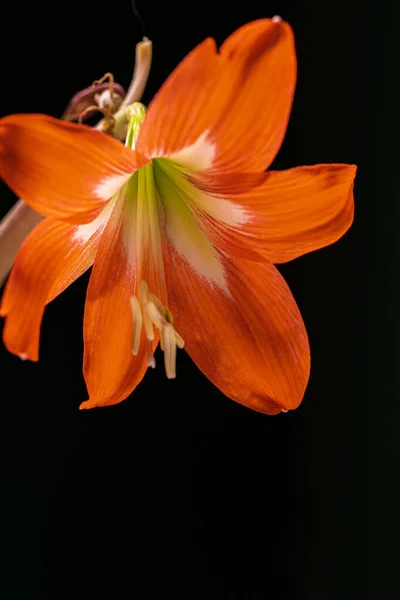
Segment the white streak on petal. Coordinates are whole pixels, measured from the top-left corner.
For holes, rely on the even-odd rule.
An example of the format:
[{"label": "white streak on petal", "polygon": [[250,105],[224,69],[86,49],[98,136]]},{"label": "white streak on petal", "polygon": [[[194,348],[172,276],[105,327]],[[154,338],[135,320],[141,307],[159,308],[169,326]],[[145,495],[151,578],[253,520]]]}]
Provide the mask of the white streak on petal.
[{"label": "white streak on petal", "polygon": [[203,211],[216,220],[231,226],[244,224],[251,219],[248,211],[242,206],[225,199],[207,194],[196,189],[193,185],[193,192],[189,196],[198,209]]},{"label": "white streak on petal", "polygon": [[96,187],[93,192],[100,198],[104,200],[108,200],[114,196],[120,189],[129,179],[133,174],[122,174],[120,175],[116,175],[109,177],[104,178]]},{"label": "white streak on petal", "polygon": [[170,161],[160,161],[154,171],[156,185],[166,211],[166,221],[165,226],[167,235],[182,258],[187,261],[198,274],[206,279],[208,283],[215,284],[227,294],[230,295],[225,275],[225,271],[220,259],[220,255],[203,231],[190,207],[192,200],[187,193],[188,189],[197,191],[192,184],[179,171],[177,167],[171,166]]},{"label": "white streak on petal", "polygon": [[217,251],[196,222],[194,217],[190,212],[188,208],[181,206],[180,211],[168,211],[166,232],[169,238],[177,251],[191,266],[198,274],[206,279],[208,283],[213,283],[230,296],[226,280],[224,268],[221,262]]},{"label": "white streak on petal", "polygon": [[74,239],[86,243],[94,234],[98,229],[105,226],[110,216],[116,200],[112,200],[108,202],[103,210],[92,222],[85,224],[77,226],[73,236]]},{"label": "white streak on petal", "polygon": [[169,232],[169,236],[179,254],[194,268],[199,275],[205,277],[208,282],[212,282],[228,294],[228,289],[226,284],[225,275],[223,267],[215,253],[208,251],[206,256],[204,249],[200,252],[191,241],[189,238],[185,238],[182,236],[171,235],[171,229]]},{"label": "white streak on petal", "polygon": [[192,144],[175,153],[168,155],[164,155],[164,157],[187,169],[195,172],[210,168],[212,166],[216,151],[216,145],[208,139],[208,132],[205,132]]},{"label": "white streak on petal", "polygon": [[214,219],[230,226],[237,226],[245,223],[251,219],[251,214],[242,206],[236,203],[216,195],[212,195],[205,192],[198,188],[190,179],[190,172],[186,175],[185,170],[173,164],[170,159],[164,160],[158,163],[167,175],[181,191],[186,200],[193,204],[198,209],[209,215]]}]

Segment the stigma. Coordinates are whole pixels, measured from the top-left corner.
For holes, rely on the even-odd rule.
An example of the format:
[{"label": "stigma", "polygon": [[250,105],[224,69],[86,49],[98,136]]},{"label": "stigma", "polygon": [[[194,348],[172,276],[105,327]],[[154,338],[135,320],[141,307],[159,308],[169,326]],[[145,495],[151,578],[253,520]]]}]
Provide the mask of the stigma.
[{"label": "stigma", "polygon": [[155,360],[152,350],[152,343],[156,335],[155,330],[158,330],[158,334],[160,339],[160,346],[164,354],[165,373],[168,379],[174,379],[176,376],[176,348],[184,348],[184,340],[175,329],[173,323],[173,317],[169,309],[163,306],[159,299],[153,293],[149,291],[146,281],[141,281],[138,286],[138,294],[131,298],[131,303],[133,322],[132,347],[132,352],[135,357],[138,354],[141,342],[143,329],[147,342],[148,366],[154,368],[155,366]]}]

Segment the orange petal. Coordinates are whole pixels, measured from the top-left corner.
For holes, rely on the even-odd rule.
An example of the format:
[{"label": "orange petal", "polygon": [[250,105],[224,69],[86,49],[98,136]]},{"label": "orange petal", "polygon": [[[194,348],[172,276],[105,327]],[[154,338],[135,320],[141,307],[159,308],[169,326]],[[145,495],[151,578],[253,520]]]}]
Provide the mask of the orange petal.
[{"label": "orange petal", "polygon": [[214,40],[207,39],[189,54],[173,72],[150,103],[149,108],[139,134],[136,147],[142,152],[149,156],[161,156],[174,153],[194,143],[208,129],[227,102],[229,95],[228,89],[221,90],[222,96],[215,88],[216,83],[223,73],[221,61],[218,56]]},{"label": "orange petal", "polygon": [[287,285],[275,267],[268,263],[253,263],[241,260],[224,260],[227,292],[198,274],[174,249],[170,246],[168,291],[169,303],[177,329],[185,340],[185,348],[202,372],[228,397],[257,411],[269,414],[276,414],[282,410],[296,408],[301,402],[309,375],[310,359],[307,335],[299,310]]},{"label": "orange petal", "polygon": [[[336,242],[352,225],[354,210],[353,188],[356,169],[354,165],[330,164],[301,167],[279,172],[270,171],[264,174],[264,183],[244,193],[237,185],[238,193],[234,193],[235,186],[232,182],[228,190],[223,189],[217,180],[194,182],[209,194],[210,215],[203,215],[203,223],[206,233],[215,246],[230,255],[252,260],[267,260],[274,263],[286,262],[304,254]],[[243,216],[242,221],[236,224],[217,221],[214,217],[220,197],[233,208],[240,209]],[[203,208],[208,206],[203,201]]]},{"label": "orange petal", "polygon": [[186,57],[168,79],[152,102],[138,138],[137,149],[147,155],[154,157],[169,156],[181,165],[196,171],[211,168],[218,171],[250,171],[264,170],[273,160],[282,143],[290,113],[296,81],[296,61],[293,34],[288,23],[264,19],[243,26],[225,41],[218,55],[213,40],[207,39]]},{"label": "orange petal", "polygon": [[229,37],[221,47],[221,55],[225,61],[235,66],[236,86],[230,105],[215,127],[215,134],[218,142],[224,150],[220,158],[222,168],[232,170],[256,171],[265,169],[271,164],[280,148],[285,135],[292,105],[296,82],[297,66],[293,32],[290,25],[280,20],[266,20],[254,21],[240,28]]},{"label": "orange petal", "polygon": [[7,317],[3,332],[3,340],[8,350],[24,359],[37,361],[39,356],[39,346],[40,328],[45,305],[60,293],[89,268],[93,262],[103,225],[84,234],[80,229],[88,226],[77,226],[48,218],[38,224],[24,242],[18,254],[4,292],[0,314]]},{"label": "orange petal", "polygon": [[98,215],[104,205],[133,173],[149,161],[113,138],[87,126],[64,122],[48,116],[31,114],[10,115],[0,120],[0,175],[16,194],[35,210],[43,215],[68,220],[75,223],[89,222]]},{"label": "orange petal", "polygon": [[[130,260],[131,254],[126,248],[127,240],[124,230],[124,221],[130,209],[125,204],[125,198],[122,193],[117,201],[98,248],[87,292],[84,322],[85,353],[84,360],[84,373],[90,399],[81,404],[80,408],[91,408],[119,403],[127,397],[142,379],[147,369],[147,346],[143,335],[137,356],[132,356],[132,316],[130,298],[135,294],[136,284],[135,262]],[[134,236],[131,231],[131,237],[134,244]]]}]

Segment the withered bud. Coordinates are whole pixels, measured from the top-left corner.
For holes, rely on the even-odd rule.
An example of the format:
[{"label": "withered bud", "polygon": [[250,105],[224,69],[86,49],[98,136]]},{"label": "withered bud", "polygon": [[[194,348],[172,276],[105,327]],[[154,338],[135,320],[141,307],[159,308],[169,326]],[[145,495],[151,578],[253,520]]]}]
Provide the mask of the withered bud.
[{"label": "withered bud", "polygon": [[[112,103],[111,100],[110,82],[104,82],[90,86],[80,91],[73,96],[68,105],[62,117],[63,120],[70,121],[77,121],[81,118],[82,121],[86,120],[96,113],[94,106],[98,106],[102,109],[111,109],[112,106],[114,112],[119,108],[126,93],[123,87],[117,83],[113,82],[112,86],[113,92]],[[86,110],[90,107],[93,107],[93,110]]]}]

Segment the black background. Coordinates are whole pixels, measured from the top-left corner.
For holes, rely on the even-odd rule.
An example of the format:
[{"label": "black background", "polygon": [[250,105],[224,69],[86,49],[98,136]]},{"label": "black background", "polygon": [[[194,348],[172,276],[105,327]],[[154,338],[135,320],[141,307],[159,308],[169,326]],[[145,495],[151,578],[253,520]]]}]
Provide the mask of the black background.
[{"label": "black background", "polygon": [[[149,373],[131,397],[118,406],[79,412],[78,406],[87,396],[81,369],[83,308],[88,276],[83,277],[47,308],[42,329],[40,363],[25,363],[1,349],[1,443],[2,548],[0,588],[2,598],[137,599],[170,598],[246,600],[318,600],[396,597],[398,520],[399,324],[398,262],[399,200],[397,175],[399,118],[397,38],[400,27],[395,2],[380,2],[378,14],[369,14],[362,2],[303,0],[174,2],[142,1],[137,3],[154,47],[153,67],[143,101],[147,104],[170,72],[192,47],[210,35],[220,43],[236,28],[252,19],[279,14],[294,27],[299,63],[299,77],[292,116],[285,142],[274,164],[277,169],[321,162],[345,162],[359,164],[355,191],[356,219],[351,231],[335,245],[280,267],[298,302],[308,330],[312,352],[312,374],[305,398],[299,410],[274,417],[259,415],[227,399],[206,380],[183,351],[179,355],[177,380],[167,381],[161,368]],[[17,112],[40,112],[60,116],[71,96],[110,69],[124,86],[130,82],[135,46],[143,34],[127,0],[101,3],[71,0],[65,3],[3,2],[1,10],[1,115]],[[2,184],[0,202],[2,215],[14,204],[13,194]]]}]

